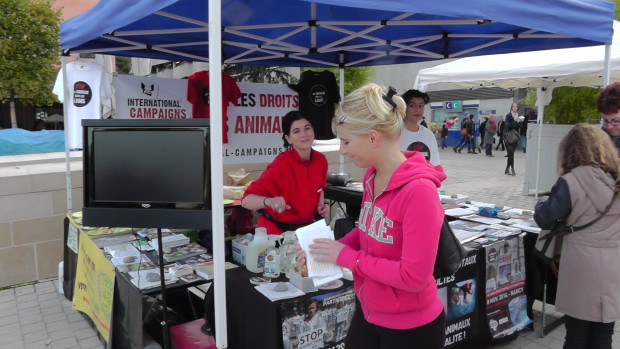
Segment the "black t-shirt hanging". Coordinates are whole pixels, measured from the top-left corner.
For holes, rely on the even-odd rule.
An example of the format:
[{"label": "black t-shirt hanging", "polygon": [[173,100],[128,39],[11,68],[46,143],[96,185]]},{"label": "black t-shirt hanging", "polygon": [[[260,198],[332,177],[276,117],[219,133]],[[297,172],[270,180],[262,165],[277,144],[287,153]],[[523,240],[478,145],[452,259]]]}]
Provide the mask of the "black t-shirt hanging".
[{"label": "black t-shirt hanging", "polygon": [[308,119],[314,128],[315,134],[315,139],[322,140],[332,139],[336,136],[332,133],[331,124],[335,109],[335,103],[339,103],[340,99],[337,82],[334,74],[326,70],[321,72],[311,71],[306,71],[302,73],[299,83],[296,85],[288,85],[299,94],[299,110],[302,116]]}]

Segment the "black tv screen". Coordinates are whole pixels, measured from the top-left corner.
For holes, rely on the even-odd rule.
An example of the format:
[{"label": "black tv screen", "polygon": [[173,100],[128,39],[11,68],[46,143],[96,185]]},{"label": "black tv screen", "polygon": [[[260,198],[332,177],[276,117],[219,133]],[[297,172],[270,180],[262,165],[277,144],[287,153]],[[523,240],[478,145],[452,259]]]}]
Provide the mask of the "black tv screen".
[{"label": "black tv screen", "polygon": [[[85,217],[87,212],[92,219],[92,212],[106,212],[87,210],[87,208],[191,210],[209,210],[211,206],[211,198],[209,138],[209,119],[169,120],[149,119],[141,120],[109,119],[107,120],[83,120],[84,134],[84,193]],[[123,213],[116,209],[115,214]],[[145,227],[156,227],[147,225],[139,225]],[[85,222],[93,220],[85,218]]]}]

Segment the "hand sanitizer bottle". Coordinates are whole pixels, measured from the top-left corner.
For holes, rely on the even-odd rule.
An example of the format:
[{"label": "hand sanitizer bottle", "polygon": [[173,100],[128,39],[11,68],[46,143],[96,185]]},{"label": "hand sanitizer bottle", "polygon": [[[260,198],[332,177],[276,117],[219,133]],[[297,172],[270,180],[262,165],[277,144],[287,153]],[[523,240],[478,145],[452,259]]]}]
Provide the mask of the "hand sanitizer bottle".
[{"label": "hand sanitizer bottle", "polygon": [[265,251],[264,276],[272,278],[276,278],[280,276],[280,254],[278,250],[275,245],[276,241],[274,240],[279,237],[274,235],[272,239],[270,236],[269,242],[270,246]]}]

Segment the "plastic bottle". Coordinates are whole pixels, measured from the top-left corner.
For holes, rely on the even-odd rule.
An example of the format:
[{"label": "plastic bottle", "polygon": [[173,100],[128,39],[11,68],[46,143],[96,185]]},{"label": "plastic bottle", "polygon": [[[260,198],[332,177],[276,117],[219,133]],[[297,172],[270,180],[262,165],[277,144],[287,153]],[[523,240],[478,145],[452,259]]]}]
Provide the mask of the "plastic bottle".
[{"label": "plastic bottle", "polygon": [[283,233],[284,237],[284,240],[280,248],[280,253],[281,273],[286,273],[287,277],[289,277],[289,271],[292,265],[294,265],[297,251],[294,247],[298,244],[297,239],[294,231],[287,231]]},{"label": "plastic bottle", "polygon": [[275,278],[280,277],[280,261],[280,252],[276,246],[276,239],[280,237],[276,235],[269,237],[269,242],[270,246],[265,250],[264,271],[263,275],[266,277]]},{"label": "plastic bottle", "polygon": [[262,227],[255,228],[255,235],[253,241],[249,243],[247,247],[246,258],[246,267],[248,271],[255,273],[262,273],[264,268],[264,253],[266,248],[269,247],[269,244],[267,236],[266,228]]}]

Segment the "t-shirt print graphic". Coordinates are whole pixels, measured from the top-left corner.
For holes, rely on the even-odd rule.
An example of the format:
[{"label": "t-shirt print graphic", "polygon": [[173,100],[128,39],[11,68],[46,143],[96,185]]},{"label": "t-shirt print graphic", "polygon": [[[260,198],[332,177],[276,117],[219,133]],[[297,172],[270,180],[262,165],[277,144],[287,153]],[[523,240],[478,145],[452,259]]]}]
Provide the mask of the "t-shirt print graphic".
[{"label": "t-shirt print graphic", "polygon": [[324,85],[320,84],[319,84],[312,86],[311,91],[310,89],[311,102],[316,106],[320,106],[324,105],[327,101],[327,89]]},{"label": "t-shirt print graphic", "polygon": [[78,81],[74,83],[73,88],[74,93],[73,96],[73,105],[76,107],[85,107],[91,101],[92,97],[92,90],[90,86],[86,82],[82,81]]},{"label": "t-shirt print graphic", "polygon": [[425,143],[417,141],[412,143],[408,146],[406,150],[411,151],[416,151],[422,153],[425,157],[427,161],[430,161],[430,150],[428,146]]}]

